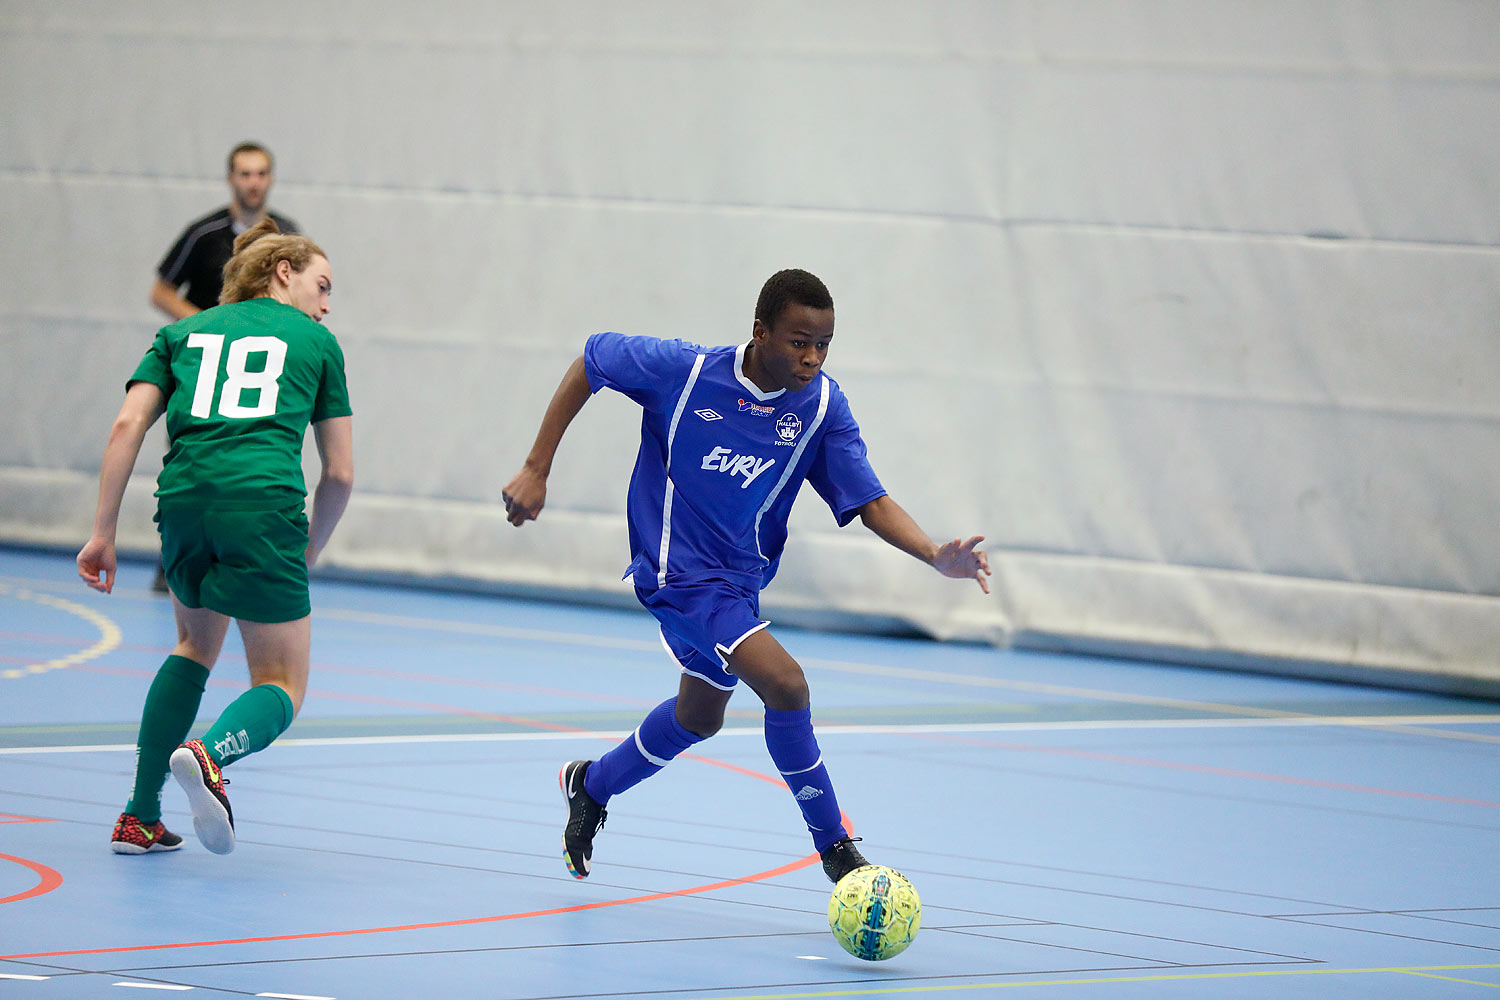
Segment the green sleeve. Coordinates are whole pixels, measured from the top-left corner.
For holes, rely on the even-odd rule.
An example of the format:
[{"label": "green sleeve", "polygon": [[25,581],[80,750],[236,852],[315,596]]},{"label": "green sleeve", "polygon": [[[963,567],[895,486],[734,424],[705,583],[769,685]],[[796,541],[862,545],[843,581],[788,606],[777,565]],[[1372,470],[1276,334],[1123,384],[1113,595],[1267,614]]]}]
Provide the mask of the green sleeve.
[{"label": "green sleeve", "polygon": [[167,342],[167,327],[163,327],[157,333],[153,343],[144,356],[126,385],[127,390],[132,383],[139,381],[148,382],[160,388],[166,396],[170,396],[175,384],[170,365],[170,354]]},{"label": "green sleeve", "polygon": [[335,338],[328,334],[328,346],[325,351],[322,377],[314,404],[311,422],[315,423],[325,419],[353,415],[349,399],[342,351]]}]

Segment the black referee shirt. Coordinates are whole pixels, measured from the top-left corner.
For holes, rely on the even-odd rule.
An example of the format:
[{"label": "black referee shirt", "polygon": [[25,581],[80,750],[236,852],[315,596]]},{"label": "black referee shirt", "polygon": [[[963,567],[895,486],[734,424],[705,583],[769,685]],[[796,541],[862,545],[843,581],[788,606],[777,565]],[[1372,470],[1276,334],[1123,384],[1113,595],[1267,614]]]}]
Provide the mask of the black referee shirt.
[{"label": "black referee shirt", "polygon": [[[222,287],[223,267],[231,257],[235,236],[228,206],[190,223],[160,263],[158,273],[163,281],[175,287],[187,286],[183,299],[200,309],[206,309],[217,305]],[[297,227],[290,219],[273,212],[267,212],[283,233],[297,233]]]}]

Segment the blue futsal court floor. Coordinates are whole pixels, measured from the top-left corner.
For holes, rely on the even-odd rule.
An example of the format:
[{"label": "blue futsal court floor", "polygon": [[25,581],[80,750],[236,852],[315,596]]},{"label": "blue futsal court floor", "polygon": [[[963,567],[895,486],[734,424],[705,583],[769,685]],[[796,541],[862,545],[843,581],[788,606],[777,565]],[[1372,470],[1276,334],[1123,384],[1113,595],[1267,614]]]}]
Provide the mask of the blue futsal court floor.
[{"label": "blue futsal court floor", "polygon": [[[181,791],[168,781],[164,820],[187,840],[182,851],[128,858],[109,852],[110,827],[128,795],[138,714],[151,676],[175,640],[169,601],[149,591],[150,567],[127,564],[113,596],[88,592],[65,556],[0,549],[0,1000],[122,996],[147,988],[198,997],[755,999],[1038,995],[1052,998],[1479,997],[1500,995],[1500,705],[1490,702],[1147,664],[776,628],[807,670],[824,755],[866,856],[904,871],[923,895],[923,930],[907,953],[875,965],[845,956],[826,930],[827,883],[761,741],[759,704],[749,690],[736,694],[724,732],[612,804],[589,881],[571,879],[560,855],[559,764],[603,752],[677,685],[647,613],[315,581],[312,681],[301,717],[275,746],[228,769],[239,849],[219,858],[197,845]],[[234,634],[209,686],[196,732],[245,687],[245,666]]]}]

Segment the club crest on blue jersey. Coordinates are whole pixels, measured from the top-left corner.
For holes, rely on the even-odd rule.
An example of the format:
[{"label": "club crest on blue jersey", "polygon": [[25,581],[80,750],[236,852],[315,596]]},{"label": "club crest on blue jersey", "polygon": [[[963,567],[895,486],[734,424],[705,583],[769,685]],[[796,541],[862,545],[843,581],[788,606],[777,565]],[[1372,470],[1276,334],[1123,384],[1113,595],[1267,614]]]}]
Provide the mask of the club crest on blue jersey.
[{"label": "club crest on blue jersey", "polygon": [[802,428],[802,423],[795,413],[787,412],[776,423],[776,430],[780,440],[776,443],[789,445],[794,443]]},{"label": "club crest on blue jersey", "polygon": [[773,415],[775,411],[774,407],[754,403],[741,398],[738,401],[738,407],[740,412],[749,412],[752,416],[769,417]]}]

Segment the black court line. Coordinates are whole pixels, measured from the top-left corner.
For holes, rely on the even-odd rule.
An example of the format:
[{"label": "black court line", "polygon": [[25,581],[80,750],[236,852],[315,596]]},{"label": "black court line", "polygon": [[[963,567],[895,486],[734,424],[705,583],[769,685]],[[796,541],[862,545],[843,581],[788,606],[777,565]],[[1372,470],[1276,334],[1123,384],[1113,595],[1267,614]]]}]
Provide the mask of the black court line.
[{"label": "black court line", "polygon": [[1410,916],[1417,919],[1440,923],[1444,923],[1478,928],[1489,929],[1500,931],[1500,924],[1481,923],[1472,921],[1464,921],[1438,917],[1428,916],[1424,914],[1408,911],[1388,911],[1392,914]]},{"label": "black court line", "polygon": [[[907,872],[935,877],[949,877],[976,882],[1043,890],[1053,892],[1119,900],[1174,908],[1216,913],[1253,919],[1264,918],[1265,914],[1229,908],[1102,891],[1009,879],[1004,879],[975,875],[961,875],[953,873],[941,873],[908,867]],[[1350,915],[1347,911],[1336,915]]]},{"label": "black court line", "polygon": [[[1277,917],[1279,921],[1329,929],[1345,930],[1363,934],[1442,945],[1463,949],[1500,952],[1500,947],[1474,944],[1393,932],[1361,927],[1355,927],[1315,920],[1307,920],[1284,917]],[[1338,914],[1345,917],[1352,914]]]},{"label": "black court line", "polygon": [[[1345,807],[1329,806],[1317,803],[1198,790],[1141,782],[1117,780],[1061,771],[1036,770],[1006,766],[983,767],[984,774],[1012,774],[1045,779],[1052,781],[1102,785],[1106,787],[1160,792],[1194,799],[1224,801],[1250,805],[1267,805],[1337,815],[1358,816],[1446,828],[1475,830],[1500,833],[1500,825],[1463,822]],[[953,767],[956,762],[949,760],[931,760],[934,766]],[[909,755],[905,759],[910,761],[918,755]]]},{"label": "black court line", "polygon": [[[1047,883],[995,878],[967,873],[956,873],[907,867],[908,874],[940,878],[958,878],[1001,885],[1009,885],[1077,895],[1083,895],[1251,918],[1271,917],[1296,922],[1296,915],[1269,915],[1228,908],[1054,885]],[[429,839],[408,838],[364,831],[332,829],[284,824],[278,824],[279,828],[322,834],[367,838],[419,846],[508,855],[523,858],[553,860],[550,853],[520,851],[496,847],[455,844]],[[290,845],[239,838],[243,844],[277,849],[358,857],[366,859],[469,870],[498,875],[513,875],[532,879],[561,880],[562,876],[551,876],[534,873],[433,861],[425,859],[386,856],[300,845]],[[720,876],[652,867],[621,864],[617,867],[627,870],[675,875],[687,878],[716,878]],[[114,808],[103,803],[30,793],[8,793],[103,808]],[[591,881],[591,884],[619,889],[628,892],[649,892],[657,889]],[[1022,915],[969,910],[955,910],[980,916],[1011,917],[1027,919]],[[1351,907],[1327,916],[1356,916],[1365,910]],[[749,852],[785,857],[785,853],[756,848],[745,848]],[[820,893],[824,890],[778,884],[778,888]],[[53,821],[86,826],[93,825],[83,820],[59,819]],[[620,836],[633,836],[657,842],[665,838],[621,833]],[[1303,921],[1317,926],[1332,928],[1336,926],[1320,921]],[[719,902],[734,903],[742,902],[706,896]],[[1209,947],[1230,947],[1199,942],[1182,942],[1194,943]],[[385,803],[362,803],[376,808],[383,807]],[[1359,928],[1341,928],[1372,933],[1382,933]],[[697,841],[675,840],[679,843],[697,845]],[[768,906],[772,905],[743,902],[747,906]],[[527,822],[507,818],[504,822]],[[473,818],[488,819],[494,818],[481,815]],[[1454,942],[1434,941],[1433,943],[1454,944]],[[1413,936],[1412,940],[1431,940]],[[1255,953],[1253,949],[1235,949]]]},{"label": "black court line", "polygon": [[[1177,971],[1188,969],[1208,969],[1252,967],[1262,965],[1278,965],[1282,963],[1208,963],[1200,965],[1184,965],[1065,968],[1044,970],[1012,970],[939,976],[883,977],[779,983],[757,983],[710,987],[685,987],[669,990],[650,990],[540,995],[514,998],[510,1000],[603,1000],[614,997],[668,995],[687,993],[721,993],[742,990],[801,988],[828,986],[868,987],[876,984],[899,983],[935,983],[934,989],[952,988],[954,980],[963,980],[1120,972]],[[915,988],[907,987],[899,992],[916,992]]]},{"label": "black court line", "polygon": [[[908,873],[935,878],[950,878],[1135,902],[1174,908],[1219,913],[1253,919],[1264,918],[1269,915],[1229,908],[1055,885],[1047,883],[995,878],[978,875],[907,867]],[[531,879],[560,880],[564,877],[407,857],[363,853],[316,846],[274,843],[239,837],[239,844],[301,852],[358,857],[363,859],[474,871],[498,875],[514,875]],[[408,838],[359,830],[346,830],[277,823],[278,828],[312,833],[363,838],[428,847],[506,855],[522,858],[554,860],[551,853],[521,851],[497,847],[450,843],[431,839]],[[655,867],[612,863],[611,867],[634,871],[675,875],[687,878],[719,878],[723,876]],[[957,908],[945,908],[934,905],[932,909],[1003,918],[1029,919],[1022,915]],[[655,892],[657,888],[619,885],[591,879],[589,884],[616,888],[630,892]],[[41,798],[105,808],[105,804],[51,796],[34,795]],[[777,888],[821,893],[825,890],[777,883]],[[51,821],[81,826],[93,826],[89,821],[63,818]],[[1358,915],[1363,910],[1352,907],[1329,915],[1338,916]],[[747,847],[750,852],[770,854],[775,857],[787,857],[785,853]],[[664,839],[643,835],[621,834],[654,841]],[[675,842],[697,845],[697,841],[680,840]],[[766,907],[771,904],[746,904]],[[1287,915],[1271,915],[1288,919]],[[1211,947],[1228,947],[1219,945],[1205,945]]]},{"label": "black court line", "polygon": [[[646,996],[666,996],[685,993],[723,993],[740,991],[822,987],[868,987],[879,984],[932,983],[935,989],[952,988],[956,981],[1042,976],[1091,974],[1115,972],[1180,972],[1186,970],[1257,968],[1281,968],[1290,963],[1260,962],[1239,963],[1150,964],[1112,967],[1087,967],[1034,970],[1030,969],[920,976],[887,976],[763,983],[742,983],[725,986],[686,986],[674,989],[664,989],[542,995],[514,998],[509,1000],[602,1000],[613,997]],[[337,956],[331,959],[276,959],[263,964],[356,960],[387,957],[399,958],[530,950],[530,947],[455,950],[446,952],[417,952],[370,956],[364,955]],[[73,974],[84,975],[123,976],[132,974],[130,969],[111,969],[94,972],[87,970],[69,970]],[[198,988],[242,995],[253,995],[245,991],[213,986],[193,986]],[[173,967],[182,969],[201,968],[206,969],[257,963],[224,963],[191,967]],[[683,939],[688,940],[740,940],[739,935],[721,938]],[[602,943],[625,945],[654,942],[621,942]],[[590,943],[568,946],[573,947],[603,946]],[[158,980],[179,985],[192,985],[171,980]],[[907,987],[897,992],[915,992],[915,988]]]},{"label": "black court line", "polygon": [[[983,938],[988,940],[1003,941],[1037,947],[1054,949],[1083,954],[1134,960],[1154,966],[1171,966],[1183,964],[1159,957],[1151,957],[1110,951],[1007,936],[999,934],[984,934],[970,930],[950,931],[961,936]],[[924,926],[923,931],[929,929]]]},{"label": "black court line", "polygon": [[[1299,902],[1315,905],[1336,907],[1341,905],[1322,901],[1305,900],[1277,895],[1160,879],[1155,879],[1090,870],[1013,861],[998,861],[991,863],[1025,869],[1083,876],[1175,888],[1179,888],[1279,902]],[[908,849],[908,853],[948,859],[948,854],[917,849]],[[1363,912],[1363,907],[1348,907],[1352,911]],[[1336,911],[1328,915],[1340,915]]]}]

